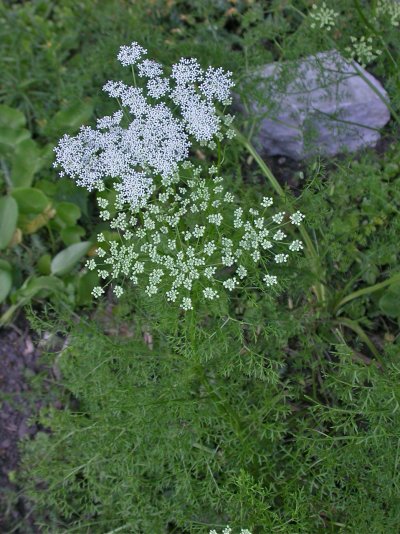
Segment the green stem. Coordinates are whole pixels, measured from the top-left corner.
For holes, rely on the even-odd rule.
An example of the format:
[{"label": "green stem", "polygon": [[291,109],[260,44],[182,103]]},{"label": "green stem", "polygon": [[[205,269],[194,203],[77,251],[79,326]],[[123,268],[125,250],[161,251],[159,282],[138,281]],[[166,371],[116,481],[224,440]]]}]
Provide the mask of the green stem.
[{"label": "green stem", "polygon": [[[257,163],[260,169],[269,181],[273,189],[277,192],[279,196],[284,197],[285,193],[283,189],[269,168],[253,146],[244,135],[235,129],[236,136]],[[302,224],[299,225],[299,230],[306,246],[306,254],[311,260],[314,272],[319,278],[319,257],[316,249],[308,233]],[[326,288],[322,282],[318,282],[314,287],[314,291],[319,302],[322,303],[326,301]]]},{"label": "green stem", "polygon": [[381,358],[380,354],[375,346],[371,341],[368,336],[364,331],[357,321],[352,320],[348,318],[343,317],[335,321],[335,324],[341,325],[346,327],[354,331],[365,344],[378,361],[379,361],[383,367],[384,363]]},{"label": "green stem", "polygon": [[369,294],[384,288],[398,282],[400,283],[400,273],[397,274],[385,281],[376,284],[353,292],[348,295],[339,301],[334,307],[334,311],[338,311],[343,305],[361,296]]},{"label": "green stem", "polygon": [[200,364],[196,368],[202,384],[203,384],[212,399],[214,399],[216,407],[222,416],[227,416],[231,422],[235,432],[239,439],[242,437],[242,425],[237,415],[227,402],[221,396],[218,391],[213,388],[209,382],[204,369]]}]

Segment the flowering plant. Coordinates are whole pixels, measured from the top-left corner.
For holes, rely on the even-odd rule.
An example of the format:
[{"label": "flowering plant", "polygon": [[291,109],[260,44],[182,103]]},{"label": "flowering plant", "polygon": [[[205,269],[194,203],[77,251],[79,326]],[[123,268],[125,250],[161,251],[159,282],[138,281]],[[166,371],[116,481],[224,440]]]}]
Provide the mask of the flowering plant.
[{"label": "flowering plant", "polygon": [[[108,81],[103,89],[120,102],[122,109],[98,120],[96,129],[84,126],[76,137],[64,136],[55,150],[57,155],[56,165],[62,168],[61,176],[67,175],[89,190],[97,190],[101,218],[108,222],[113,234],[99,233],[97,257],[89,260],[86,265],[89,270],[97,269],[101,278],[117,282],[113,293],[119,298],[125,289],[118,281],[121,277],[134,285],[145,286],[145,292],[150,297],[162,289],[168,301],[178,303],[183,310],[193,309],[192,294],[198,294],[202,300],[217,300],[221,288],[232,291],[247,277],[253,287],[260,277],[250,274],[253,266],[262,275],[262,288],[277,285],[277,276],[269,272],[267,259],[272,256],[274,265],[286,263],[290,252],[300,251],[304,247],[299,239],[289,240],[282,228],[290,224],[299,225],[304,217],[299,211],[289,217],[283,211],[267,217],[266,210],[274,204],[271,198],[263,198],[258,209],[252,208],[246,214],[223,184],[224,180],[219,174],[221,158],[204,173],[201,166],[195,166],[188,160],[190,148],[197,142],[221,153],[221,140],[232,138],[236,133],[231,127],[233,116],[216,112],[215,102],[230,104],[231,73],[212,67],[202,70],[197,60],[183,58],[173,66],[170,77],[165,76],[163,67],[153,60],[142,59],[147,51],[136,43],[121,48],[117,57],[123,66],[132,66],[135,87],[120,82]],[[113,204],[103,195],[110,180],[117,195]],[[147,80],[144,88],[138,87],[136,75]],[[92,292],[98,298],[105,290],[98,285]]]}]

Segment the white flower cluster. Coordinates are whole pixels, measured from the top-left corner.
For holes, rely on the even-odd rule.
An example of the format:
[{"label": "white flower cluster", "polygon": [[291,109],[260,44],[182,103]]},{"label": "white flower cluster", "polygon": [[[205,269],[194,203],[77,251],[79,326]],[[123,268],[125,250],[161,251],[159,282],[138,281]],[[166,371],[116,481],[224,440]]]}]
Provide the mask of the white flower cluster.
[{"label": "white flower cluster", "polygon": [[68,176],[89,190],[101,190],[107,177],[117,181],[115,187],[120,203],[127,203],[134,206],[145,203],[157,184],[157,179],[171,177],[177,170],[179,165],[187,159],[193,142],[207,144],[212,148],[216,146],[214,139],[222,140],[225,135],[231,139],[233,130],[229,129],[230,115],[224,122],[217,113],[215,103],[230,104],[230,91],[233,86],[230,73],[218,68],[209,67],[204,71],[196,59],[182,59],[172,66],[172,73],[169,77],[163,75],[164,70],[157,62],[142,58],[148,52],[135,42],[128,46],[122,46],[117,57],[123,66],[131,66],[140,78],[146,78],[145,87],[131,86],[119,81],[108,81],[103,88],[108,95],[117,99],[123,110],[97,120],[97,128],[82,126],[77,136],[64,135],[55,149],[56,155],[55,167],[61,167],[60,176]]},{"label": "white flower cluster", "polygon": [[350,37],[351,45],[345,49],[349,54],[351,58],[356,59],[359,64],[364,68],[382,54],[381,50],[374,48],[373,43],[373,38],[371,37],[366,38],[363,36],[359,39],[352,36]]},{"label": "white flower cluster", "polygon": [[[267,217],[265,212],[269,208],[250,209],[244,218],[243,209],[235,206],[235,197],[221,186],[222,178],[211,168],[211,174],[203,178],[201,168],[186,162],[179,174],[164,178],[156,199],[146,207],[139,208],[129,207],[124,212],[120,210],[110,222],[110,228],[117,231],[120,239],[110,240],[100,233],[96,261],[93,257],[86,263],[87,269],[98,269],[100,277],[110,281],[122,278],[134,285],[141,285],[149,297],[158,293],[163,293],[168,301],[178,303],[183,310],[193,309],[192,297],[194,293],[204,301],[218,299],[221,290],[233,291],[246,278],[250,277],[249,272],[260,271],[264,277],[264,287],[270,287],[278,283],[277,277],[266,272],[270,261],[278,265],[286,263],[290,253],[303,249],[300,240],[288,241],[286,233],[281,229],[288,225],[298,226],[304,216],[299,211],[289,217],[283,212]],[[266,198],[261,200],[261,206],[271,206],[273,200]],[[122,283],[113,289],[118,298],[122,293]],[[95,297],[102,295],[102,288],[97,287],[92,291]],[[109,207],[102,197],[99,202],[100,208]]]},{"label": "white flower cluster", "polygon": [[[229,525],[222,530],[222,534],[232,534],[232,529]],[[240,534],[253,534],[247,529],[241,529]],[[218,532],[214,529],[213,529],[209,531],[209,534],[218,534]]]},{"label": "white flower cluster", "polygon": [[393,27],[398,27],[400,24],[400,3],[396,0],[378,0],[376,11],[377,16],[388,16]]},{"label": "white flower cluster", "polygon": [[315,4],[312,5],[312,10],[310,13],[310,18],[312,19],[311,28],[325,29],[329,31],[335,26],[336,18],[340,15],[332,9],[328,8],[324,1],[320,7]]}]

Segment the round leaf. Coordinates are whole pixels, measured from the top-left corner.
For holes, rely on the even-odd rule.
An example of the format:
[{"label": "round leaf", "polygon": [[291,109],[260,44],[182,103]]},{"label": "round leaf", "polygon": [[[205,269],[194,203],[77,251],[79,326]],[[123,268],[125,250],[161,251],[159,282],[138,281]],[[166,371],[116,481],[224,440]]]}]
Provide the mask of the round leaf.
[{"label": "round leaf", "polygon": [[40,153],[37,144],[31,139],[27,139],[18,145],[15,150],[12,163],[11,181],[14,187],[28,187],[31,185],[34,175],[39,169],[41,164]]},{"label": "round leaf", "polygon": [[390,317],[400,317],[400,284],[398,285],[396,284],[387,289],[379,301],[379,306],[382,312],[386,315]]},{"label": "round leaf", "polygon": [[9,196],[5,196],[0,198],[0,250],[5,248],[11,240],[17,226],[18,212],[18,207],[17,203],[13,197]]},{"label": "round leaf", "polygon": [[99,284],[99,274],[95,271],[89,271],[79,278],[78,282],[77,293],[77,305],[86,305],[90,304],[93,300],[93,296],[91,292],[95,286]]},{"label": "round leaf", "polygon": [[17,201],[20,213],[27,214],[39,214],[43,212],[49,204],[50,202],[46,195],[41,191],[35,188],[25,187],[15,188],[12,192],[12,194],[16,201]]},{"label": "round leaf", "polygon": [[25,126],[26,121],[25,117],[23,113],[17,109],[12,108],[6,105],[0,105],[0,126],[7,126],[15,129],[20,128]]},{"label": "round leaf", "polygon": [[51,255],[48,253],[44,253],[39,259],[37,263],[37,269],[41,275],[49,275],[51,271]]},{"label": "round leaf", "polygon": [[0,126],[0,144],[5,146],[7,148],[13,148],[22,142],[30,138],[31,135],[29,131],[25,129],[15,129],[11,127],[5,126]]},{"label": "round leaf", "polygon": [[67,227],[75,225],[77,220],[81,217],[81,211],[79,207],[73,203],[67,202],[61,202],[56,205],[57,218],[60,219],[63,224]]},{"label": "round leaf", "polygon": [[68,227],[61,230],[60,234],[63,241],[67,246],[76,243],[80,242],[81,238],[85,235],[85,230],[81,226],[75,225],[77,226]]},{"label": "round leaf", "polygon": [[62,276],[70,271],[89,250],[93,244],[89,241],[85,241],[71,245],[57,254],[53,259],[51,263],[51,271],[53,275]]}]

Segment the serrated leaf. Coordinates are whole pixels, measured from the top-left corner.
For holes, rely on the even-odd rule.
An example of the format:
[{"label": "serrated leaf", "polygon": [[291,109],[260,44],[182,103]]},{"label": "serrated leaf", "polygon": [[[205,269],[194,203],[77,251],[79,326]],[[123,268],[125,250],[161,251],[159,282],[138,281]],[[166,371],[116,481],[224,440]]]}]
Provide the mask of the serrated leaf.
[{"label": "serrated leaf", "polygon": [[57,254],[53,259],[51,263],[51,271],[53,275],[62,276],[68,273],[79,261],[89,250],[93,244],[89,241],[85,241],[71,245]]},{"label": "serrated leaf", "polygon": [[6,248],[12,238],[17,226],[18,214],[18,207],[17,203],[13,197],[9,196],[5,196],[0,198],[0,250]]}]

